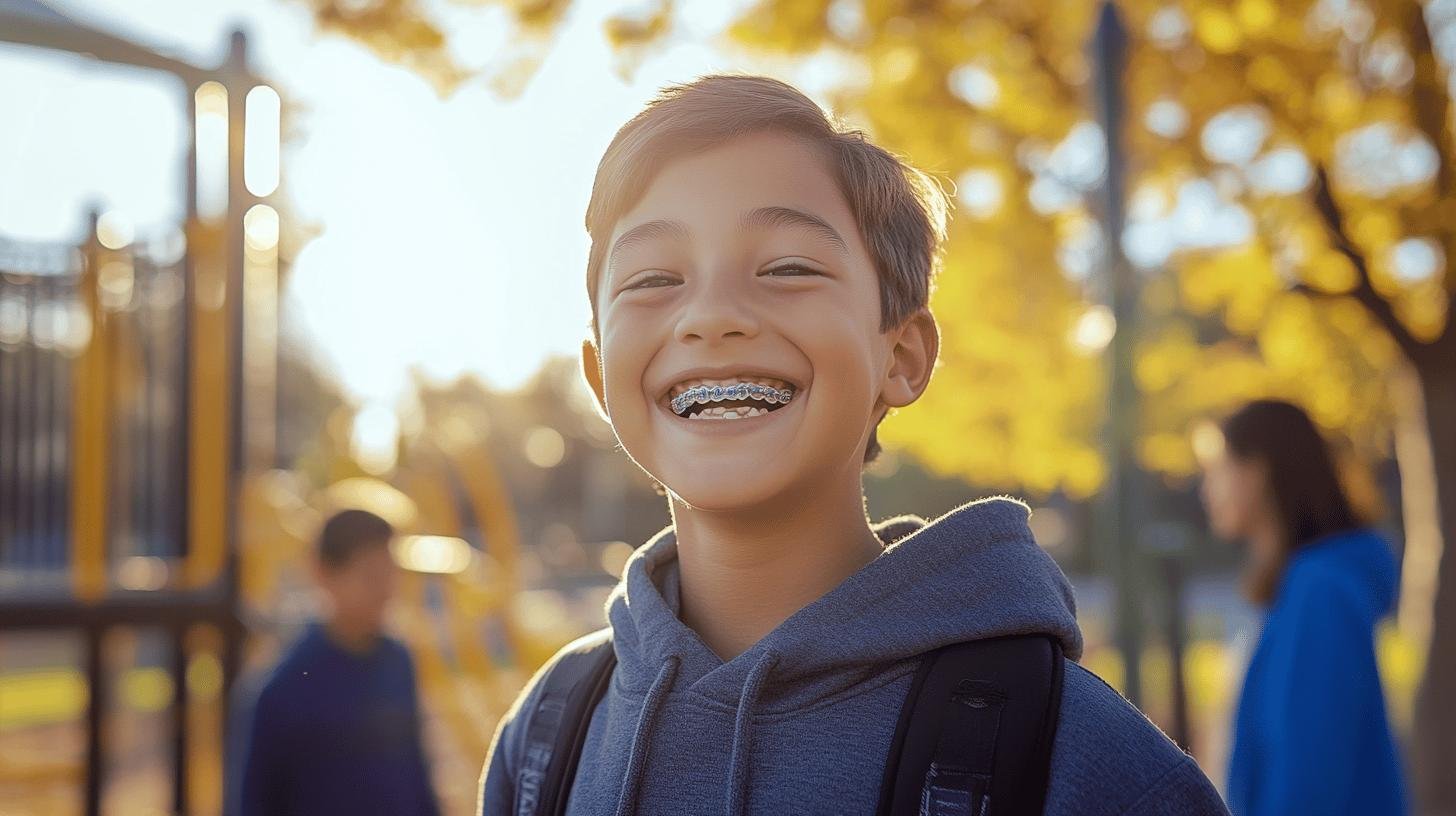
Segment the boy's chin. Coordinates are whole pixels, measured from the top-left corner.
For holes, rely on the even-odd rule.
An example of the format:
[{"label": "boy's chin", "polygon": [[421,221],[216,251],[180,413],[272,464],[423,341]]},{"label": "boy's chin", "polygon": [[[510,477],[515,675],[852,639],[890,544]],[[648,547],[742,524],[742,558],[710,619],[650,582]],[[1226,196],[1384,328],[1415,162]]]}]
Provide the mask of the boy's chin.
[{"label": "boy's chin", "polygon": [[663,481],[673,497],[692,509],[712,513],[729,513],[759,507],[770,502],[784,487],[776,480],[771,484],[761,478],[753,480],[737,479],[717,479],[706,473],[700,473]]}]

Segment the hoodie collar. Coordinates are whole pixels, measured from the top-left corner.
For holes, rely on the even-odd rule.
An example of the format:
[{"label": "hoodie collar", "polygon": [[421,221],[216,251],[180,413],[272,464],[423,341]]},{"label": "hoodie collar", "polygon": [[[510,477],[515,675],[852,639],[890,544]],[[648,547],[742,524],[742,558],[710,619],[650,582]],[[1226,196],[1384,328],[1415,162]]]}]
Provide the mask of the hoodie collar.
[{"label": "hoodie collar", "polygon": [[753,668],[771,653],[774,658],[773,682],[760,691],[763,711],[799,708],[857,685],[890,665],[950,643],[1003,635],[1044,633],[1058,637],[1068,658],[1079,658],[1083,647],[1070,586],[1057,564],[1036,544],[1028,526],[1029,507],[1013,499],[997,498],[968,503],[928,523],[916,516],[900,516],[872,526],[886,546],[885,551],[824,595],[797,611],[748,649],[725,663],[679,618],[680,592],[676,538],[670,525],[654,536],[630,557],[622,579],[605,602],[624,685],[635,693],[645,693],[668,660],[677,663],[675,687],[688,689],[727,705],[736,705]]}]

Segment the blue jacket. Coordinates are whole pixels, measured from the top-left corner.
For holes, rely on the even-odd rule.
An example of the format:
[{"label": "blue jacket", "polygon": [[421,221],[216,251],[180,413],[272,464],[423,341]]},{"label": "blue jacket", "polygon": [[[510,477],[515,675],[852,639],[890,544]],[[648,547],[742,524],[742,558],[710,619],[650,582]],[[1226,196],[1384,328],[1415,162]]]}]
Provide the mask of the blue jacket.
[{"label": "blue jacket", "polygon": [[1236,816],[1269,816],[1294,813],[1327,816],[1335,814],[1403,814],[1407,808],[1399,758],[1388,724],[1373,643],[1373,625],[1392,607],[1398,572],[1389,544],[1373,531],[1359,530],[1322,537],[1297,550],[1288,563],[1247,671],[1236,717],[1227,789],[1230,807]]},{"label": "blue jacket", "polygon": [[[606,695],[593,714],[566,811],[573,816],[688,814],[873,814],[897,718],[921,654],[946,644],[999,635],[1044,632],[1058,637],[1068,658],[1077,658],[1083,650],[1069,583],[1030,534],[1026,505],[995,498],[965,505],[930,523],[909,515],[875,525],[886,551],[832,590],[798,611],[744,652],[725,662],[678,618],[680,582],[674,532],[668,527],[634,553],[606,606],[618,662]],[[1115,691],[1069,660],[1050,775],[1046,813],[1088,816],[1227,813],[1215,790],[1192,761]],[[528,712],[533,709],[539,684],[533,680],[501,722],[483,773],[483,815],[512,815]]]},{"label": "blue jacket", "polygon": [[240,816],[325,816],[332,814],[372,814],[406,816],[438,816],[439,811],[423,753],[414,669],[408,650],[397,641],[381,636],[370,654],[356,655],[335,644],[319,623],[311,623],[236,715],[228,812]]}]

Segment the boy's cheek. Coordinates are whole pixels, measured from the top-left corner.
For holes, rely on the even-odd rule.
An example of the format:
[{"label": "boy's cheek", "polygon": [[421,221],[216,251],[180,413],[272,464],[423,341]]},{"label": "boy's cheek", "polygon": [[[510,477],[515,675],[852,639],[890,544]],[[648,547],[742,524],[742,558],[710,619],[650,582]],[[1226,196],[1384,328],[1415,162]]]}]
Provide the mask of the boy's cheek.
[{"label": "boy's cheek", "polygon": [[626,383],[614,383],[608,380],[605,386],[605,409],[607,420],[619,442],[632,458],[637,458],[637,454],[648,419],[644,412],[644,408],[651,408],[644,403],[644,397],[632,392],[641,390]]}]

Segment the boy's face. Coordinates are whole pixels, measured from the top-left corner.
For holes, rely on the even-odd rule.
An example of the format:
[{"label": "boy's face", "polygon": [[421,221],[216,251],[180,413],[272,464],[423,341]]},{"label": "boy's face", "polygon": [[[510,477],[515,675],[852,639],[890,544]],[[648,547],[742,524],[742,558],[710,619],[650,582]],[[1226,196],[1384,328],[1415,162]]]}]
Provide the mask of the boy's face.
[{"label": "boy's face", "polygon": [[358,551],[343,564],[336,566],[316,565],[318,583],[329,598],[334,619],[353,631],[368,631],[377,632],[383,629],[385,613],[396,591],[399,569],[386,546],[369,546]]},{"label": "boy's face", "polygon": [[[671,161],[658,173],[638,203],[617,222],[596,289],[601,348],[584,344],[584,372],[629,456],[684,503],[705,510],[743,509],[845,476],[858,479],[868,435],[888,407],[910,404],[925,388],[937,351],[934,320],[924,310],[898,328],[882,333],[878,277],[851,211],[824,161],[805,143],[782,134],[760,133]],[[739,419],[691,418],[673,411],[671,397],[698,380],[768,384],[793,393],[787,403],[751,402],[763,413]],[[732,403],[691,405],[690,412]]]}]

